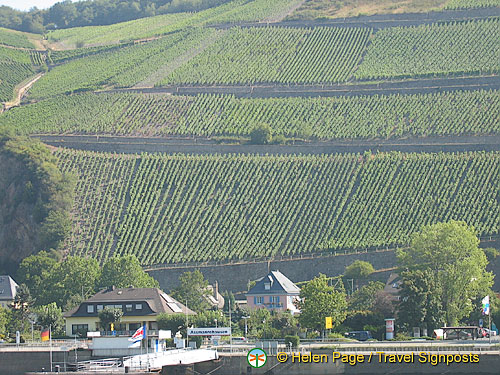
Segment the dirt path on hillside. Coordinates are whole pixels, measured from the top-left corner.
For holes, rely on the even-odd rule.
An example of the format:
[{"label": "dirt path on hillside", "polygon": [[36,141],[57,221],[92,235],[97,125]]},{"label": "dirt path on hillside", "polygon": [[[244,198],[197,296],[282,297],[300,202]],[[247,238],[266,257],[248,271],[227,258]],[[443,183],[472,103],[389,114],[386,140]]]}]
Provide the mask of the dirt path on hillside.
[{"label": "dirt path on hillside", "polygon": [[133,88],[143,88],[152,87],[163,78],[167,76],[188,61],[200,54],[210,46],[227,32],[227,30],[219,31],[212,35],[206,39],[196,48],[190,50],[175,59],[167,64],[161,67],[149,77],[133,86]]},{"label": "dirt path on hillside", "polygon": [[13,107],[18,106],[19,106],[22,98],[26,92],[26,91],[30,89],[33,84],[45,74],[43,73],[38,73],[38,74],[27,82],[17,89],[16,88],[15,100],[8,102],[7,101],[4,105],[4,110],[7,110]]}]

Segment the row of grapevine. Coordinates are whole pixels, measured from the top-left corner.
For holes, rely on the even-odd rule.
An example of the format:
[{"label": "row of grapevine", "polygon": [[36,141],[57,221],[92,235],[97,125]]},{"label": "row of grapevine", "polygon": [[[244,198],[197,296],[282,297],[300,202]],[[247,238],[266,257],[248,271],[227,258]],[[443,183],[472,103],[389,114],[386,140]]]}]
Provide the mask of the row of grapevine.
[{"label": "row of grapevine", "polygon": [[406,77],[466,72],[484,73],[495,72],[500,69],[500,19],[487,20],[442,24],[424,25],[416,27],[397,27],[380,30],[375,35],[368,48],[362,63],[354,74],[357,79],[370,79],[390,77]]},{"label": "row of grapevine", "polygon": [[462,9],[472,8],[495,7],[500,7],[500,0],[449,0],[444,8],[451,9]]},{"label": "row of grapevine", "polygon": [[67,246],[72,253],[93,256],[102,261],[113,254],[134,254],[145,264],[232,259],[252,259],[257,257],[306,253],[339,249],[406,244],[410,235],[423,225],[452,219],[465,221],[475,226],[480,235],[497,234],[500,229],[500,198],[497,193],[500,182],[500,153],[412,154],[398,153],[331,155],[327,156],[169,155],[143,154],[139,156],[107,154],[70,150],[58,150],[62,169],[75,173],[78,177],[73,234]]},{"label": "row of grapevine", "polygon": [[164,79],[159,84],[191,83],[196,84],[236,84],[240,83],[249,84],[266,82],[279,83],[328,83],[345,81],[359,62],[371,32],[368,28],[317,28],[309,29],[272,27],[262,28],[241,28],[235,27],[199,55]]},{"label": "row of grapevine", "polygon": [[23,134],[43,133],[98,134],[160,136],[171,134],[207,136],[222,135],[247,135],[257,124],[268,123],[275,134],[326,139],[353,138],[391,138],[409,136],[500,134],[500,90],[479,91],[460,91],[431,94],[316,98],[274,98],[252,99],[218,95],[178,96],[162,94],[99,94],[87,93],[58,97],[13,109],[0,116],[0,125],[16,129]]},{"label": "row of grapevine", "polygon": [[0,26],[0,45],[4,45],[21,48],[35,48],[33,44],[29,41],[26,35],[20,32],[8,29],[2,28]]},{"label": "row of grapevine", "polygon": [[195,29],[175,33],[161,39],[142,44],[131,45],[118,49],[114,49],[98,54],[80,58],[54,68],[34,85],[30,92],[31,96],[35,98],[41,98],[76,91],[95,89],[104,85],[113,85],[123,87],[131,86],[149,76],[165,65],[171,62],[191,48],[195,48],[207,37],[218,32],[213,29]]},{"label": "row of grapevine", "polygon": [[36,73],[37,67],[34,65],[42,65],[43,63],[42,55],[36,51],[18,50],[10,48],[0,47],[0,102],[8,101],[12,99],[14,94],[14,88],[23,81],[32,76]]}]

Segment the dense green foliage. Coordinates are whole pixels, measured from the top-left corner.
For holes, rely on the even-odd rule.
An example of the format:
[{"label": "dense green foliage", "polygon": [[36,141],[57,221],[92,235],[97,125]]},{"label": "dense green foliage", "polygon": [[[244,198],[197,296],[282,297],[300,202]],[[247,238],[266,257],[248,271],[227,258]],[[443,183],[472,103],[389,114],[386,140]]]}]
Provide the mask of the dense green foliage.
[{"label": "dense green foliage", "polygon": [[113,254],[134,254],[145,264],[230,259],[247,259],[256,257],[305,253],[338,249],[406,244],[410,234],[419,230],[422,225],[449,219],[461,219],[473,224],[481,234],[498,233],[500,222],[500,204],[498,194],[500,179],[500,155],[496,153],[423,154],[383,153],[374,155],[282,156],[213,155],[209,156],[172,155],[119,155],[66,150],[59,150],[62,169],[75,173],[78,177],[74,230],[67,248],[74,254],[89,254],[102,261]]},{"label": "dense green foliage", "polygon": [[400,313],[400,324],[406,324],[408,328],[422,326],[426,326],[430,330],[440,327],[444,322],[450,326],[455,326],[476,309],[475,300],[488,294],[493,283],[493,274],[485,270],[488,263],[485,253],[479,248],[479,240],[473,227],[469,227],[465,222],[453,221],[424,226],[421,231],[412,235],[411,246],[407,249],[398,251],[398,261],[401,269],[405,270],[402,274]]},{"label": "dense green foliage", "polygon": [[347,308],[346,295],[342,285],[339,291],[333,287],[328,285],[328,280],[325,275],[321,274],[319,276],[310,281],[301,288],[300,295],[300,299],[297,305],[301,312],[298,319],[302,327],[318,331],[325,331],[325,317],[331,317],[333,328],[339,326],[345,319],[347,315]]},{"label": "dense green foliage", "polygon": [[410,77],[415,76],[465,72],[484,73],[494,72],[500,70],[500,19],[428,25],[413,27],[400,27],[383,29],[376,33],[368,48],[362,63],[354,74],[357,79],[370,79],[382,77]]},{"label": "dense green foliage", "polygon": [[255,126],[262,123],[272,124],[273,133],[301,137],[315,137],[324,139],[343,138],[389,138],[409,135],[420,136],[439,135],[500,134],[500,124],[497,119],[500,113],[500,91],[473,91],[461,91],[433,94],[403,95],[385,95],[329,98],[279,98],[257,99],[236,98],[232,96],[200,95],[194,97],[159,94],[81,94],[54,98],[11,110],[0,116],[0,124],[13,129],[22,134],[44,133],[95,134],[162,136],[170,134],[210,136],[219,135],[248,135]]},{"label": "dense green foliage", "polygon": [[345,81],[351,74],[360,59],[371,32],[371,29],[353,28],[317,28],[309,29],[269,27],[267,28],[233,28],[206,50],[172,73],[160,84],[181,83],[212,84],[217,83],[229,84],[246,83],[320,83]]},{"label": "dense green foliage", "polygon": [[136,257],[131,255],[119,257],[111,257],[100,267],[95,259],[70,256],[61,261],[45,251],[26,257],[21,263],[17,272],[16,280],[27,285],[35,298],[38,306],[55,302],[58,306],[67,310],[71,308],[100,289],[112,287],[124,288],[132,286],[139,288],[159,287],[158,282],[145,273]]},{"label": "dense green foliage", "polygon": [[469,8],[492,7],[500,7],[500,0],[448,0],[450,1],[446,4],[446,8],[451,9],[463,9]]},{"label": "dense green foliage", "polygon": [[180,286],[172,291],[172,296],[190,309],[197,312],[202,312],[208,310],[210,306],[205,296],[211,292],[207,292],[208,282],[199,270],[194,270],[196,271],[183,273],[179,278]]},{"label": "dense green foliage", "polygon": [[183,54],[188,50],[197,46],[207,37],[216,32],[212,29],[198,29],[176,33],[164,38],[141,44],[136,44],[117,49],[111,49],[102,53],[77,59],[56,67],[35,83],[31,90],[31,96],[37,98],[77,91],[95,89],[104,85],[110,85],[124,87],[129,87],[148,77],[162,67],[167,65]]},{"label": "dense green foliage", "polygon": [[17,138],[0,134],[0,238],[1,262],[6,262],[18,263],[25,257],[44,249],[58,249],[71,230],[70,208],[73,203],[73,193],[74,185],[71,176],[60,171],[57,165],[58,161],[48,148],[39,141],[25,138]]},{"label": "dense green foliage", "polygon": [[357,279],[365,279],[375,271],[371,263],[365,261],[357,260],[350,265],[346,267],[344,275],[346,278]]},{"label": "dense green foliage", "polygon": [[20,33],[12,30],[5,29],[0,27],[0,44],[10,46],[24,48],[34,48],[34,46],[28,39],[25,34]]}]

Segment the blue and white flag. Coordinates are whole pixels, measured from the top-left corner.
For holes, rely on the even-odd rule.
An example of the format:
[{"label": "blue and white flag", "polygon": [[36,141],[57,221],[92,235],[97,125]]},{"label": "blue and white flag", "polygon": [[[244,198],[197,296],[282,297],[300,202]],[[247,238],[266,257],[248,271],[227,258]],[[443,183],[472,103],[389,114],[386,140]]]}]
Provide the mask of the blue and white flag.
[{"label": "blue and white flag", "polygon": [[483,315],[489,315],[490,311],[490,307],[489,296],[487,296],[483,298],[482,303],[482,311]]}]

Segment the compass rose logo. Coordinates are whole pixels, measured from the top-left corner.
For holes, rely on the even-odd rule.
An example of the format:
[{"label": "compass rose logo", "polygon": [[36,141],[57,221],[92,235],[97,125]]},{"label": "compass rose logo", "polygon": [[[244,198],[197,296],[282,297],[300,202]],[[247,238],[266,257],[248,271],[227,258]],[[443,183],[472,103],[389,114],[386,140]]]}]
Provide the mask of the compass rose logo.
[{"label": "compass rose logo", "polygon": [[250,350],[247,355],[247,360],[250,366],[254,368],[260,368],[264,366],[267,360],[267,355],[265,351],[259,348],[255,348],[251,350]]}]

